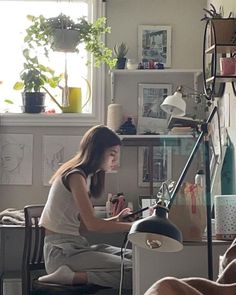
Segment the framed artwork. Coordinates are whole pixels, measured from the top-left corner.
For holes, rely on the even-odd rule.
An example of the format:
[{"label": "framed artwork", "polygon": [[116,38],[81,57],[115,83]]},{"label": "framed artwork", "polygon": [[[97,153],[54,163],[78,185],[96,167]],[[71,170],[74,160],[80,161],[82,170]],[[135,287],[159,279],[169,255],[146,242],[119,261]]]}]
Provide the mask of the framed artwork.
[{"label": "framed artwork", "polygon": [[171,67],[171,26],[160,26],[140,25],[138,29],[138,55],[139,61],[143,62],[152,60],[155,62],[159,62],[164,64],[164,67],[168,68]]},{"label": "framed artwork", "polygon": [[166,97],[172,93],[172,84],[144,84],[140,83],[138,86],[138,123],[137,127],[139,134],[148,133],[163,133],[167,128],[167,124],[169,117],[167,113],[162,110],[160,106]]},{"label": "framed artwork", "polygon": [[[172,175],[172,158],[171,147],[159,146],[153,146],[153,157],[152,161],[153,165],[153,187],[157,187],[161,186],[162,182],[164,182],[171,179]],[[139,147],[138,156],[138,185],[141,187],[148,187],[150,184],[150,178],[149,155],[149,147]]]}]

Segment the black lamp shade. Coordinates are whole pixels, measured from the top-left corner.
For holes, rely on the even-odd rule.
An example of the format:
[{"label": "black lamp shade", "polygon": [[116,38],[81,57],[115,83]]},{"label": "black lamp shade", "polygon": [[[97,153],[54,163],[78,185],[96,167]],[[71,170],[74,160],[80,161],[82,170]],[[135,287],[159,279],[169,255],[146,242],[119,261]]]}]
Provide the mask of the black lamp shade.
[{"label": "black lamp shade", "polygon": [[162,252],[175,252],[179,251],[183,249],[182,238],[182,234],[180,230],[167,218],[168,213],[168,209],[166,207],[158,205],[153,215],[149,217],[136,221],[132,226],[129,233],[128,238],[132,243],[138,246],[146,249],[151,250]]}]

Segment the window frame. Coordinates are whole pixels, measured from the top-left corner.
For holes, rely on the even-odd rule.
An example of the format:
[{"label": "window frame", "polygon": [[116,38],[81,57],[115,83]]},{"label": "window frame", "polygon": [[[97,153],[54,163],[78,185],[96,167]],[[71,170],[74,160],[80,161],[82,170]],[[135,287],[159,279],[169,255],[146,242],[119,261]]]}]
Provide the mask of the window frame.
[{"label": "window frame", "polygon": [[[92,84],[92,114],[72,113],[49,114],[45,113],[34,114],[20,113],[0,113],[0,125],[3,126],[91,126],[104,123],[104,116],[105,94],[105,65],[102,65],[98,68],[93,67],[92,78],[91,84]],[[90,14],[91,12],[91,19],[95,19],[102,16],[105,16],[105,2],[102,0],[88,0],[89,5],[91,5]],[[37,0],[44,2],[48,0]]]}]

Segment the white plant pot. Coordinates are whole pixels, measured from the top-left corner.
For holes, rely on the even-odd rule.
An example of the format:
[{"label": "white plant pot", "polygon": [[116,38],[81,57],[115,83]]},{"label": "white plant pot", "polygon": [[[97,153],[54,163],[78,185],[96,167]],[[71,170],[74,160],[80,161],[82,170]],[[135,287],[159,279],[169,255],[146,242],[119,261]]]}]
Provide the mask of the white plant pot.
[{"label": "white plant pot", "polygon": [[67,52],[75,52],[77,46],[79,42],[79,32],[76,30],[59,29],[55,29],[54,34],[52,37],[53,39],[53,45],[52,47],[54,51]]}]

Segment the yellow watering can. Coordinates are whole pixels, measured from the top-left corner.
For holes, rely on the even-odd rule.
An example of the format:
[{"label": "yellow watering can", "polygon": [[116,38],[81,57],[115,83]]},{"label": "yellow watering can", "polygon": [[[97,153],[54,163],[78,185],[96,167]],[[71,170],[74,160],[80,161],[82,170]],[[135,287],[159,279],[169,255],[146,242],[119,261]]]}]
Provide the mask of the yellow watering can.
[{"label": "yellow watering can", "polygon": [[63,113],[81,113],[84,108],[88,103],[90,101],[91,95],[91,87],[89,82],[87,79],[83,78],[86,82],[88,88],[88,92],[86,100],[84,104],[82,106],[82,91],[80,87],[67,87],[63,88],[64,87],[59,86],[61,90],[62,89],[62,93],[63,97],[65,94],[68,105],[64,106],[60,105],[58,102],[47,89],[45,89],[46,91],[57,106],[61,109]]}]

